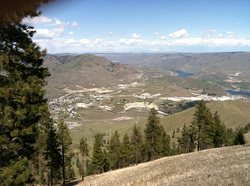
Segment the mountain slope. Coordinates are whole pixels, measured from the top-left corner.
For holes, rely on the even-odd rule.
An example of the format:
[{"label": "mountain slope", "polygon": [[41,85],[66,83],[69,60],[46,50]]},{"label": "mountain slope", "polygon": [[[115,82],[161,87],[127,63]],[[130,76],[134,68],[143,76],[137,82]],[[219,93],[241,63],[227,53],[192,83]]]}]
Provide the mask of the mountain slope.
[{"label": "mountain slope", "polygon": [[49,69],[51,73],[48,84],[51,87],[60,87],[67,86],[70,88],[74,89],[78,86],[89,87],[106,87],[121,84],[131,83],[135,81],[142,81],[143,79],[142,74],[138,71],[131,67],[124,65],[108,61],[107,59],[88,54],[77,56],[47,56],[45,59],[45,64]]},{"label": "mountain slope", "polygon": [[[214,101],[207,104],[208,107],[211,111],[213,115],[217,110],[221,118],[221,120],[227,127],[232,128],[234,129],[238,127],[242,127],[249,123],[250,123],[250,115],[249,117],[250,109],[250,103],[248,102],[232,101]],[[193,115],[195,111],[195,108],[191,108],[172,115],[168,117],[165,117],[161,119],[161,123],[164,127],[169,133],[173,132],[173,130],[178,128],[182,128],[184,124],[189,125],[193,119]]]},{"label": "mountain slope", "polygon": [[118,186],[127,185],[192,185],[249,185],[250,179],[250,146],[234,146],[225,148],[211,149],[197,152],[159,159],[151,162],[139,164],[139,165],[105,173],[103,174],[86,177],[84,181],[79,183],[78,185],[100,185],[105,186],[120,185]]},{"label": "mountain slope", "polygon": [[221,81],[227,79],[227,76],[240,72],[239,77],[244,81],[249,81],[250,79],[249,75],[250,67],[250,52],[222,52],[220,53],[171,53],[133,54],[96,54],[96,55],[105,57],[110,60],[114,61],[118,61],[124,64],[129,64],[135,66],[147,67],[152,68],[158,68],[178,70],[186,72],[189,72],[201,77],[210,74],[213,76],[209,78],[213,78]]}]

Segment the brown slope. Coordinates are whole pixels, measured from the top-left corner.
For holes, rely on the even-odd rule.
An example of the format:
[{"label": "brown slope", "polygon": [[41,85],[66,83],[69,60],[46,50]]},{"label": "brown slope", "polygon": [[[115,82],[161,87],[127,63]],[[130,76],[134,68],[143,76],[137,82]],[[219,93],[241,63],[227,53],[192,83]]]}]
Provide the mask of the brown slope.
[{"label": "brown slope", "polygon": [[[210,109],[213,114],[217,111],[221,118],[221,120],[227,127],[232,128],[234,129],[238,127],[242,127],[249,123],[250,123],[250,103],[248,102],[232,101],[214,101],[207,104],[208,108]],[[173,132],[173,130],[178,128],[182,128],[184,124],[189,125],[193,119],[193,115],[195,111],[195,108],[191,108],[172,115],[171,116],[162,118],[161,123],[164,127],[169,133]]]},{"label": "brown slope", "polygon": [[108,61],[107,59],[88,54],[77,56],[71,56],[67,58],[65,57],[53,57],[54,62],[49,67],[50,73],[51,71],[51,76],[49,80],[49,87],[60,87],[67,86],[73,89],[78,86],[82,86],[87,88],[92,87],[106,87],[115,85],[120,84],[124,84],[131,83],[135,81],[142,81],[143,79],[141,73],[131,67],[124,65]]},{"label": "brown slope", "polygon": [[231,147],[228,147],[213,149],[170,157],[164,158],[150,162],[140,164],[137,166],[130,167],[109,172],[103,174],[86,177],[84,181],[79,183],[78,185],[100,185],[104,186],[142,185],[193,185],[243,185],[241,186],[249,185],[250,177],[250,146],[235,146]]}]

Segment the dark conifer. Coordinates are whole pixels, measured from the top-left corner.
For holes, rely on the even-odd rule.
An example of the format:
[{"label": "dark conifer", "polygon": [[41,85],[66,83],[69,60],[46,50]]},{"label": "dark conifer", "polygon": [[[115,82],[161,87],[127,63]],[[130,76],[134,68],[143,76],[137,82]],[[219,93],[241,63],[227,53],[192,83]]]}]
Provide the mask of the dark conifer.
[{"label": "dark conifer", "polygon": [[161,135],[162,131],[161,130],[159,117],[155,116],[157,115],[157,112],[154,108],[150,110],[148,118],[148,121],[146,125],[145,134],[145,142],[146,150],[148,158],[147,158],[149,161],[152,160],[159,158],[161,156],[162,148],[162,142]]},{"label": "dark conifer", "polygon": [[60,146],[61,150],[62,164],[62,168],[63,184],[65,183],[65,179],[66,179],[65,175],[66,167],[66,159],[70,157],[69,155],[70,153],[70,147],[72,143],[72,138],[70,136],[70,132],[67,124],[65,123],[63,118],[62,118],[59,120],[57,133]]},{"label": "dark conifer", "polygon": [[101,147],[101,141],[100,136],[96,135],[95,138],[93,149],[92,161],[91,162],[95,173],[102,173],[103,171],[103,164],[104,158],[103,153]]},{"label": "dark conifer", "polygon": [[85,156],[88,156],[89,152],[89,148],[87,143],[87,139],[83,137],[80,140],[80,146],[79,146],[81,157],[81,163],[79,163],[80,175],[82,176],[82,180],[84,180],[85,169],[84,168],[85,164],[84,161]]},{"label": "dark conifer", "polygon": [[130,140],[130,139],[127,133],[124,136],[123,141],[121,145],[120,156],[122,168],[123,167],[129,166],[130,162],[131,164],[133,152],[132,150],[132,146]]},{"label": "dark conifer", "polygon": [[[28,167],[33,167],[34,162],[36,154],[36,141],[38,138],[38,126],[40,126],[41,118],[48,113],[47,103],[46,103],[44,86],[46,85],[46,79],[49,75],[48,69],[43,67],[42,68],[43,61],[42,57],[45,55],[45,51],[41,51],[39,47],[31,39],[34,33],[33,29],[22,24],[21,21],[24,15],[37,16],[36,8],[30,9],[23,12],[13,12],[0,18],[0,49],[1,53],[0,62],[0,140],[0,177],[9,175],[8,171],[12,169],[12,166],[23,164],[25,158],[29,163],[33,163]],[[22,185],[32,178],[23,179],[27,177],[23,177],[17,185]]]},{"label": "dark conifer", "polygon": [[209,148],[211,148],[214,146],[213,141],[214,143],[215,130],[215,126],[214,121],[212,115],[210,111],[203,100],[201,101],[199,101],[195,109],[194,118],[191,125],[196,130],[197,134],[197,151]]},{"label": "dark conifer", "polygon": [[110,158],[111,168],[114,169],[118,169],[120,167],[121,161],[120,156],[121,158],[121,146],[120,137],[118,131],[115,131],[114,135],[113,133],[110,140],[108,151],[109,149]]},{"label": "dark conifer", "polygon": [[214,143],[214,147],[222,147],[225,142],[226,135],[225,132],[226,134],[226,129],[225,125],[221,123],[220,116],[219,117],[217,110],[214,115],[215,128]]},{"label": "dark conifer", "polygon": [[234,141],[234,145],[242,145],[246,143],[246,141],[244,135],[243,129],[238,129],[240,130],[236,131],[236,135]]},{"label": "dark conifer", "polygon": [[136,165],[140,162],[142,161],[141,153],[142,151],[143,140],[142,136],[143,137],[141,133],[140,127],[138,127],[135,125],[133,129],[132,136],[131,135],[131,140],[132,148],[134,152],[134,162]]}]

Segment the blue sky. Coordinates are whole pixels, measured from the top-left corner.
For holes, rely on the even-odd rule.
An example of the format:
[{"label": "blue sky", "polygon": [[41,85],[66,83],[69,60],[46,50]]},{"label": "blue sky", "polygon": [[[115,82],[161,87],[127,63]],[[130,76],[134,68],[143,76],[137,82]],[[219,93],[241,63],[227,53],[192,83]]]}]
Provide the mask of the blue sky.
[{"label": "blue sky", "polygon": [[40,8],[42,15],[34,19],[26,18],[22,21],[26,24],[34,26],[37,32],[34,36],[34,41],[42,47],[47,49],[48,53],[66,53],[117,52],[216,52],[239,51],[250,51],[250,0],[57,0],[57,1],[44,5]]}]

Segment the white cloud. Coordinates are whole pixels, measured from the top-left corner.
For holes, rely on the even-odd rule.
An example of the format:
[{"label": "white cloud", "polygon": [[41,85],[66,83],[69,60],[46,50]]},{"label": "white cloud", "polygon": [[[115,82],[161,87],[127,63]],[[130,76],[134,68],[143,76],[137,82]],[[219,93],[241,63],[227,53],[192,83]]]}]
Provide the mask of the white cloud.
[{"label": "white cloud", "polygon": [[64,30],[63,28],[56,28],[52,29],[37,29],[35,34],[34,37],[36,39],[42,38],[43,39],[50,39],[61,36],[63,34]]},{"label": "white cloud", "polygon": [[108,36],[112,37],[113,35],[113,33],[111,32],[107,33],[104,33],[103,36]]},{"label": "white cloud", "polygon": [[226,34],[234,34],[234,32],[232,31],[227,31]]},{"label": "white cloud", "polygon": [[250,47],[250,40],[236,38],[222,37],[218,37],[218,35],[212,38],[204,38],[200,37],[192,38],[181,38],[173,40],[161,40],[151,41],[140,39],[136,39],[122,38],[117,41],[97,38],[93,40],[85,39],[87,38],[77,39],[67,39],[59,37],[53,37],[60,34],[59,30],[53,30],[54,32],[50,30],[40,30],[39,32],[40,36],[44,36],[43,38],[41,37],[33,40],[43,48],[47,48],[49,53],[68,52],[111,52],[109,51],[118,52],[125,52],[132,51],[130,52],[151,51],[173,51],[177,47],[186,47],[188,51],[188,47],[207,47],[211,48],[216,47],[234,47],[238,48],[245,47]]},{"label": "white cloud", "polygon": [[72,22],[71,27],[76,27],[74,28],[80,29],[80,25],[76,22]]},{"label": "white cloud", "polygon": [[167,39],[167,36],[164,36],[160,37],[160,39],[165,40]]},{"label": "white cloud", "polygon": [[119,44],[124,45],[132,46],[139,45],[144,45],[148,44],[148,42],[144,40],[132,39],[120,39],[119,42]]},{"label": "white cloud", "polygon": [[180,38],[191,35],[186,31],[188,30],[182,29],[180,30],[169,34],[169,37],[176,38]]},{"label": "white cloud", "polygon": [[70,35],[73,35],[75,33],[71,31],[72,32],[67,33]]},{"label": "white cloud", "polygon": [[216,30],[214,29],[210,29],[212,30],[208,30],[202,31],[200,32],[202,36],[202,38],[213,38],[214,36],[213,35],[215,31],[216,33]]},{"label": "white cloud", "polygon": [[38,16],[33,18],[27,17],[22,20],[22,23],[29,25],[33,25],[44,24],[50,24],[54,21],[52,19],[42,15]]},{"label": "white cloud", "polygon": [[156,35],[157,35],[157,36],[161,34],[157,32],[153,34]]},{"label": "white cloud", "polygon": [[134,33],[132,34],[132,38],[136,39],[141,38],[141,35],[136,35],[138,34]]}]

